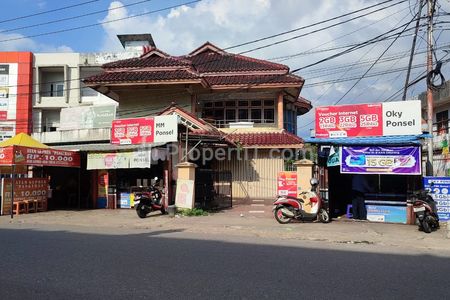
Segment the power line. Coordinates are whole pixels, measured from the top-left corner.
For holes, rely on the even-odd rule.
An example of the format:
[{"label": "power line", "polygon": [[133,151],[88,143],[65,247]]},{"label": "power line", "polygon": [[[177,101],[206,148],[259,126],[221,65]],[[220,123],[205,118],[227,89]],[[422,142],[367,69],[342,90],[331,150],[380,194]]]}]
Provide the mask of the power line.
[{"label": "power line", "polygon": [[92,2],[97,2],[100,0],[91,0],[89,1],[88,1],[72,5],[59,8],[45,11],[28,15],[26,15],[9,19],[1,20],[0,19],[0,24],[3,23],[19,20],[28,18],[36,16],[64,10],[89,4],[94,3]]},{"label": "power line", "polygon": [[[223,50],[227,50],[239,47],[258,42],[277,37],[305,29],[318,25],[322,24],[338,19],[369,9],[378,6],[382,5],[386,3],[394,1],[395,0],[388,0],[383,2],[373,5],[357,10],[344,14],[337,16],[321,21],[315,23],[300,27],[290,30],[276,34],[246,42],[236,45],[225,48]],[[400,1],[400,2],[390,6],[386,7],[387,8],[394,6],[406,1],[406,0],[402,1]]]},{"label": "power line", "polygon": [[151,11],[134,15],[116,19],[112,20],[106,21],[75,27],[48,32],[32,35],[6,39],[0,41],[1,42],[6,42],[13,41],[30,38],[55,34],[72,31],[93,27],[111,23],[125,20],[155,13],[176,8],[187,5],[188,5],[203,1],[201,0],[195,0],[193,1],[187,2],[180,4]]},{"label": "power line", "polygon": [[63,22],[65,21],[77,19],[101,13],[124,8],[129,7],[148,2],[153,1],[151,0],[144,0],[137,2],[133,3],[119,6],[108,9],[100,10],[75,16],[55,20],[46,22],[29,25],[21,27],[12,28],[4,30],[1,30],[0,33],[4,33],[24,29],[35,27],[52,24]]}]

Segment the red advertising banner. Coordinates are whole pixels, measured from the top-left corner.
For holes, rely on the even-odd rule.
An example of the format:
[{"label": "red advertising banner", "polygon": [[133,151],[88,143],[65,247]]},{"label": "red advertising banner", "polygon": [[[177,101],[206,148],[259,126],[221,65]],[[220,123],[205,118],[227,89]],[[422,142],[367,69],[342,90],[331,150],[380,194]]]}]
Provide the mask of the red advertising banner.
[{"label": "red advertising banner", "polygon": [[69,167],[80,167],[80,158],[79,153],[71,151],[67,151],[45,148],[37,148],[17,146],[0,148],[0,165],[14,165],[46,166]]},{"label": "red advertising banner", "polygon": [[375,103],[373,104],[369,104],[347,105],[337,106],[317,107],[315,114],[316,119],[315,130],[315,138],[321,138],[346,137],[365,136],[383,136],[383,122],[382,124],[383,109],[381,103]]},{"label": "red advertising banner", "polygon": [[283,171],[278,173],[277,184],[277,194],[281,196],[290,196],[297,197],[297,172],[293,171]]},{"label": "red advertising banner", "polygon": [[114,120],[112,123],[111,144],[116,144],[122,144],[120,145],[130,144],[153,143],[154,139],[154,125],[155,121],[153,117],[142,117],[144,118],[122,119]]},{"label": "red advertising banner", "polygon": [[[35,200],[47,200],[48,186],[49,183],[47,178],[16,178],[14,181],[14,201]],[[4,215],[6,214],[10,214],[11,204],[12,179],[4,178],[3,180],[1,213]]]}]

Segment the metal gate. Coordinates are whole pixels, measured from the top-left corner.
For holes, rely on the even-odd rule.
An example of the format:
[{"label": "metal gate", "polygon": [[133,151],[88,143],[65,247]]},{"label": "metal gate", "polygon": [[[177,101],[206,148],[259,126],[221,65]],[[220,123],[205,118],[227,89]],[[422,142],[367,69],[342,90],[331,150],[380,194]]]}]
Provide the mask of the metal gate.
[{"label": "metal gate", "polygon": [[196,169],[195,199],[196,205],[197,205],[204,209],[219,209],[232,207],[232,175],[231,171],[218,171],[207,169]]}]

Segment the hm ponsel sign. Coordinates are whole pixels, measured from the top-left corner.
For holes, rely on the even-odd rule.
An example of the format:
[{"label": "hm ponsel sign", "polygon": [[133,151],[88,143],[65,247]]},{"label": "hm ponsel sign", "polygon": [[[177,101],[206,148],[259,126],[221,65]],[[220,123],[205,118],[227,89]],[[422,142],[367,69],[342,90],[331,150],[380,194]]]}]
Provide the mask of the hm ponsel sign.
[{"label": "hm ponsel sign", "polygon": [[316,119],[315,126],[315,138],[322,138],[352,137],[375,136],[415,135],[422,133],[421,128],[421,101],[405,101],[380,103],[334,106],[317,107],[315,114]]}]

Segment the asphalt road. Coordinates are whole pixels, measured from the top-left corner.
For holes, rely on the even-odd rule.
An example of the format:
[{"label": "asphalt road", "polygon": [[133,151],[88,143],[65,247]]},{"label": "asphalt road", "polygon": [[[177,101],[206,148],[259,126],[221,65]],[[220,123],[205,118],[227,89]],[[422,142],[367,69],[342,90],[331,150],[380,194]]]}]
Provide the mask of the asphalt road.
[{"label": "asphalt road", "polygon": [[437,252],[416,252],[403,249],[387,249],[378,245],[351,245],[229,236],[216,236],[171,230],[130,232],[116,228],[67,228],[55,225],[29,229],[14,225],[0,229],[0,299],[266,299],[286,299],[290,298],[305,299],[378,299],[382,298],[423,299],[443,299],[449,297],[448,284],[450,280],[450,257]]}]

